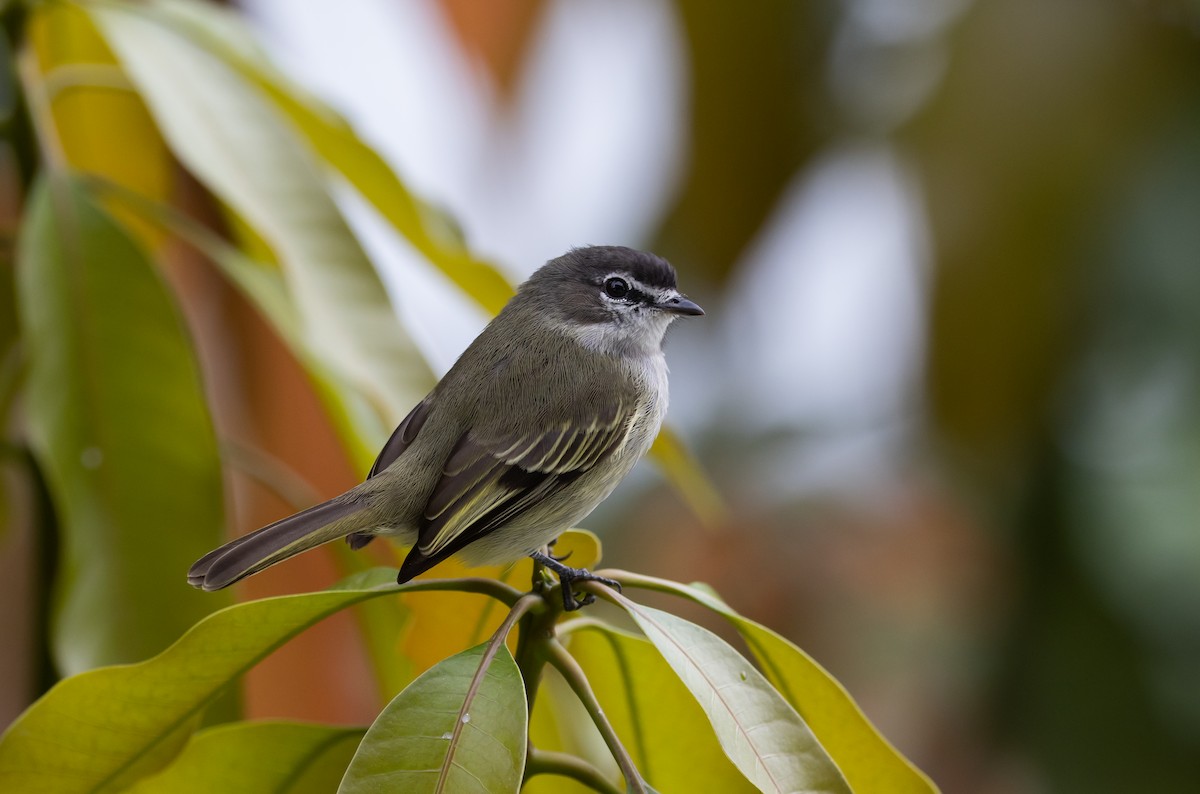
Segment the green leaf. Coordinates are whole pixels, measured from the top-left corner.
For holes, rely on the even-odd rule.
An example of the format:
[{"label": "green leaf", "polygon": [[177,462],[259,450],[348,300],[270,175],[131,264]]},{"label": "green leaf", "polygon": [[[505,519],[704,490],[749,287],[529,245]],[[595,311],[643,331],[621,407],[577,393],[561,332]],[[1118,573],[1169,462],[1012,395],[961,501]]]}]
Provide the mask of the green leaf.
[{"label": "green leaf", "polygon": [[341,401],[340,411],[351,418],[345,434],[358,464],[366,469],[389,429],[433,386],[432,374],[398,321],[381,282],[330,195],[330,185],[305,142],[260,88],[187,34],[180,23],[146,5],[110,2],[84,4],[146,103],[174,153],[216,195],[232,209],[270,246],[280,262],[290,298],[297,311],[306,350],[351,387],[329,396]]},{"label": "green leaf", "polygon": [[18,282],[22,331],[28,349],[29,371],[25,404],[32,447],[47,478],[64,532],[57,586],[52,643],[60,670],[68,674],[107,664],[141,659],[159,651],[226,598],[211,598],[188,587],[182,577],[192,560],[221,541],[223,516],[219,457],[193,351],[168,293],[150,263],[119,226],[70,181],[39,182],[31,196],[18,250]]},{"label": "green leaf", "polygon": [[635,603],[614,593],[612,597],[626,610],[701,705],[723,749],[745,777],[765,792],[787,792],[798,791],[850,793],[850,787],[801,717],[748,661],[714,633],[669,613]]},{"label": "green leaf", "polygon": [[901,794],[928,794],[938,788],[880,735],[841,684],[805,652],[775,632],[739,614],[717,597],[707,585],[695,584],[690,586],[651,577],[621,574],[622,581],[628,584],[671,593],[691,600],[716,612],[730,621],[742,636],[770,682],[805,720],[825,749],[843,772],[854,791],[863,794],[878,792]]},{"label": "green leaf", "polygon": [[[130,211],[153,228],[173,235],[202,253],[258,311],[305,369],[338,427],[352,440],[363,440],[374,431],[377,419],[369,416],[365,428],[361,416],[354,413],[362,407],[357,393],[309,347],[305,339],[302,319],[291,297],[281,271],[273,263],[257,260],[195,221],[168,205],[133,192],[115,183],[96,177],[83,177],[80,182],[100,197]],[[368,447],[361,446],[360,456],[368,455]]]},{"label": "green leaf", "polygon": [[229,724],[197,732],[173,763],[159,773],[143,779],[129,790],[130,794],[260,794],[267,791],[276,794],[324,794],[335,789],[365,732],[364,728],[278,722],[250,722]]},{"label": "green leaf", "polygon": [[756,791],[723,753],[700,707],[660,653],[647,640],[589,622],[570,634],[568,648],[583,669],[604,711],[645,779],[659,790],[684,792],[717,791],[723,792]]},{"label": "green leaf", "polygon": [[0,737],[0,790],[27,792],[114,792],[163,767],[179,752],[203,710],[229,684],[279,645],[320,619],[360,601],[405,590],[395,585],[385,588],[331,591],[270,598],[229,607],[206,617],[160,655],[139,664],[100,668],[61,681],[27,710]]},{"label": "green leaf", "polygon": [[484,643],[442,661],[416,679],[387,706],[367,732],[339,788],[339,794],[364,794],[368,792],[478,792],[484,794],[519,791],[524,768],[527,737],[527,716],[524,686],[517,666],[506,646],[501,648],[481,677],[477,675],[488,646]]}]

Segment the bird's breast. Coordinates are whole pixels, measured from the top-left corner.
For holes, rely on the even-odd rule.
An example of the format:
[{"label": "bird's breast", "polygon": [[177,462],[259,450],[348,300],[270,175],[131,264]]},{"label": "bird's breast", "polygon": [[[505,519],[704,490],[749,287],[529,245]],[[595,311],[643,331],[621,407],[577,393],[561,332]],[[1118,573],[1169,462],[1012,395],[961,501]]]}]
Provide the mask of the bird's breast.
[{"label": "bird's breast", "polygon": [[632,360],[627,366],[629,375],[636,385],[636,391],[639,396],[637,410],[632,420],[624,451],[635,461],[647,451],[657,435],[667,411],[669,400],[666,360],[661,354]]}]

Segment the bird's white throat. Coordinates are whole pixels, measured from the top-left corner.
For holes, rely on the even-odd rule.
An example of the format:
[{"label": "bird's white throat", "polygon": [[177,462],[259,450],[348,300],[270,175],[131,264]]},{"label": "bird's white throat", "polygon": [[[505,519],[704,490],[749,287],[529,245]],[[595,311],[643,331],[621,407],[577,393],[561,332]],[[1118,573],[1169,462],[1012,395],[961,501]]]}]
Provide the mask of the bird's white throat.
[{"label": "bird's white throat", "polygon": [[662,357],[662,343],[666,331],[674,317],[668,314],[651,310],[638,317],[626,317],[624,322],[605,322],[593,323],[555,322],[556,330],[570,335],[586,348],[597,352],[620,357]]}]

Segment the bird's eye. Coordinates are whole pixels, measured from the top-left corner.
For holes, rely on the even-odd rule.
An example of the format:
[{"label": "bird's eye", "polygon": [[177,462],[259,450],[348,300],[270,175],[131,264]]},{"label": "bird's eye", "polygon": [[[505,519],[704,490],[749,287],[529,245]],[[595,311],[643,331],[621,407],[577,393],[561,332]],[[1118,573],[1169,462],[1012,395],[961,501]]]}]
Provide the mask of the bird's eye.
[{"label": "bird's eye", "polygon": [[604,281],[604,288],[605,292],[610,298],[617,299],[623,298],[629,293],[630,289],[628,284],[625,280],[618,277],[610,277]]}]

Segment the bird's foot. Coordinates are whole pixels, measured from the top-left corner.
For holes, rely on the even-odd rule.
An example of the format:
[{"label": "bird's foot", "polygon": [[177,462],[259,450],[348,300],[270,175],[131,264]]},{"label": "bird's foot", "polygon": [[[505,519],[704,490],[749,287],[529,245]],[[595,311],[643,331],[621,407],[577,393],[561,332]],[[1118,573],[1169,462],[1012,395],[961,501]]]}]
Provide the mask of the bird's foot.
[{"label": "bird's foot", "polygon": [[591,593],[585,593],[578,597],[573,590],[573,583],[595,581],[620,592],[622,589],[620,583],[612,579],[595,575],[583,568],[573,568],[562,563],[558,558],[544,552],[535,552],[530,555],[533,560],[553,572],[558,576],[562,593],[564,610],[568,612],[574,611],[595,601],[595,596]]},{"label": "bird's foot", "polygon": [[567,553],[561,556],[553,554],[552,551],[559,539],[555,538],[546,543],[546,556],[549,557],[555,561],[561,563],[569,559],[572,553],[571,551],[567,551]]}]

